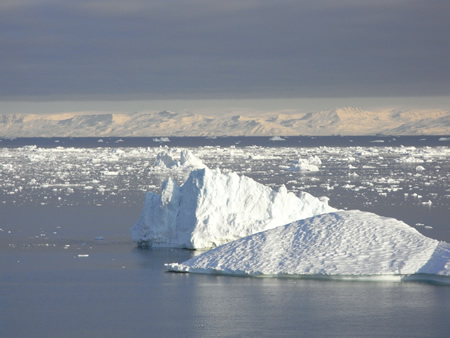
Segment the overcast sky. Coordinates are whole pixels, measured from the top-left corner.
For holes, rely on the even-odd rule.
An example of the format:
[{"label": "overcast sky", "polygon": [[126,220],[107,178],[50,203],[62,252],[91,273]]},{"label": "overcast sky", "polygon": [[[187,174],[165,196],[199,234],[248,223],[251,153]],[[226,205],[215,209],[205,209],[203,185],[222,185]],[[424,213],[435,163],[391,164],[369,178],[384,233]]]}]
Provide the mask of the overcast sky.
[{"label": "overcast sky", "polygon": [[450,96],[450,0],[419,1],[397,0],[259,0],[160,0],[75,0],[1,0],[0,7],[0,101],[83,101],[134,100],[272,99],[392,97],[419,97]]}]

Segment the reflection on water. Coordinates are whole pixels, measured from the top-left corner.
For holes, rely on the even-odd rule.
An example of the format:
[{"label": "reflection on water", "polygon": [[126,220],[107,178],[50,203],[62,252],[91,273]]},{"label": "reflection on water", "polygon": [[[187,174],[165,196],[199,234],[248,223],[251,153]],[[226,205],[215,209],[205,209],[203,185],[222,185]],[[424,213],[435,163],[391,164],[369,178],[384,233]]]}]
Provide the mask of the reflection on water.
[{"label": "reflection on water", "polygon": [[[444,336],[445,332],[439,330],[449,328],[443,321],[449,308],[448,299],[450,290],[419,284],[409,284],[317,281],[309,280],[262,279],[242,278],[211,277],[208,283],[196,283],[197,289],[195,302],[199,325],[199,334],[214,335],[215,331],[245,336],[249,331],[254,336],[277,336],[278,334],[310,336],[408,336],[413,332],[418,336]],[[224,315],[228,321],[223,321]],[[438,299],[441,295],[445,299]]]}]

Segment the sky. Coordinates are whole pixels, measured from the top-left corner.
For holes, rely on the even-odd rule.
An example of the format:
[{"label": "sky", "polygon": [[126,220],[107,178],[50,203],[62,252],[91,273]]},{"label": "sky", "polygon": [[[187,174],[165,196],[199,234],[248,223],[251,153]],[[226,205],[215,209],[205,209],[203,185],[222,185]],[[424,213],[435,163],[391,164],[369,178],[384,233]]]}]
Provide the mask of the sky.
[{"label": "sky", "polygon": [[53,0],[1,0],[0,8],[0,113],[13,113],[36,109],[40,112],[82,110],[121,110],[170,109],[174,107],[204,107],[209,105],[258,107],[265,106],[324,106],[342,102],[342,105],[398,103],[429,102],[449,107],[450,98],[450,0],[421,1],[409,0],[226,0],[79,0],[75,1]]}]

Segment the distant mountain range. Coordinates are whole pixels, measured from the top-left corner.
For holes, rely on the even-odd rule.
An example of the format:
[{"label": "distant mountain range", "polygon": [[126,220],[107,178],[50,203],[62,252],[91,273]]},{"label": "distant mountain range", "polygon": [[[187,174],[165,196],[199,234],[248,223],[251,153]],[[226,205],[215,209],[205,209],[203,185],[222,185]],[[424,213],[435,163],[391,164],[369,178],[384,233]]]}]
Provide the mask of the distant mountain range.
[{"label": "distant mountain range", "polygon": [[396,110],[368,111],[357,108],[346,107],[332,110],[306,113],[247,113],[240,115],[226,114],[209,116],[193,113],[179,113],[167,111],[157,112],[140,112],[127,114],[91,113],[71,113],[42,115],[28,114],[0,115],[0,137],[6,138],[15,137],[49,137],[146,136],[280,136],[311,135],[315,136],[338,135],[450,135],[450,111],[440,110],[428,110],[400,111]]}]

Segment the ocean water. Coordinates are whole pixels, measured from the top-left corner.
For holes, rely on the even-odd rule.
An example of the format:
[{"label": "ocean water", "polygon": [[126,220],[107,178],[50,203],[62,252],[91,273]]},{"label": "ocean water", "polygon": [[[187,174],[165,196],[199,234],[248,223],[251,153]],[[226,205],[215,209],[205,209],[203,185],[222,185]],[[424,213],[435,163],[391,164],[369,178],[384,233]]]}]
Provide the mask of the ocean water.
[{"label": "ocean water", "polygon": [[[366,210],[401,219],[429,237],[450,242],[449,181],[450,153],[448,141],[439,137],[381,138],[290,138],[283,141],[272,141],[268,138],[172,139],[165,143],[152,138],[126,139],[39,139],[1,140],[0,148],[0,337],[24,337],[137,336],[170,337],[342,336],[449,337],[450,287],[423,283],[365,282],[231,277],[169,273],[164,271],[163,263],[184,261],[195,255],[194,251],[174,249],[138,249],[130,239],[129,228],[139,217],[145,191],[159,191],[161,182],[169,176],[181,182],[189,173],[181,169],[154,168],[157,152],[187,148],[209,166],[238,172],[275,188],[284,183],[290,192],[307,191],[316,196],[328,196],[333,207]],[[322,161],[319,172],[298,172],[290,170],[292,161],[317,155]]]}]

